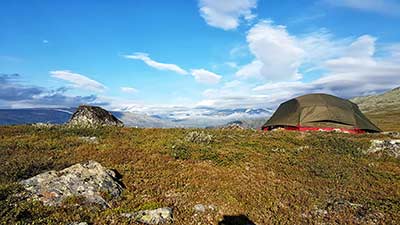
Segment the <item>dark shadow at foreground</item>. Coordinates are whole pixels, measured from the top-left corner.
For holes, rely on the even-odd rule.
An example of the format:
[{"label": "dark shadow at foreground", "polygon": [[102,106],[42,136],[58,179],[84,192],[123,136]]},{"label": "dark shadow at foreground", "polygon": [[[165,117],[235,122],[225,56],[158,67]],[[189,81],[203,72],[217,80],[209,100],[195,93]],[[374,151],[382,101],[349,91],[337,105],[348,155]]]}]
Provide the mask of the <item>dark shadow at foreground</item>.
[{"label": "dark shadow at foreground", "polygon": [[120,173],[115,169],[110,169],[115,173],[115,177],[114,181],[121,185],[125,190],[126,186],[123,184],[122,180],[122,176],[123,177],[121,173]]},{"label": "dark shadow at foreground", "polygon": [[224,219],[217,224],[220,225],[257,225],[251,221],[247,216],[243,215],[227,216],[226,215],[222,218]]}]

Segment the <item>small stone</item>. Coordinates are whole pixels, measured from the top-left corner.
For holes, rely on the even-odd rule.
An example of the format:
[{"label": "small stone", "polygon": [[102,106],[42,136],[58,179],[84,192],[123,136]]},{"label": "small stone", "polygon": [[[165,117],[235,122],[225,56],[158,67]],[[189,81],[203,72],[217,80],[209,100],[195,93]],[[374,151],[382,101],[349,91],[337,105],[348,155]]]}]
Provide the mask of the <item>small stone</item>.
[{"label": "small stone", "polygon": [[208,208],[213,211],[216,210],[216,206],[214,205],[209,205]]},{"label": "small stone", "polygon": [[160,208],[153,210],[144,210],[133,213],[123,213],[120,215],[132,219],[138,222],[146,224],[160,224],[172,222],[172,209],[168,207],[163,207],[165,208]]},{"label": "small stone", "polygon": [[55,125],[50,123],[42,123],[38,122],[40,123],[35,123],[31,125],[37,128],[50,128],[55,127]]},{"label": "small stone", "polygon": [[197,204],[194,206],[194,210],[197,212],[201,212],[204,213],[206,211],[206,207],[202,204]]},{"label": "small stone", "polygon": [[94,136],[90,137],[88,137],[82,136],[84,137],[80,137],[78,138],[89,143],[96,144],[98,144],[98,138]]}]

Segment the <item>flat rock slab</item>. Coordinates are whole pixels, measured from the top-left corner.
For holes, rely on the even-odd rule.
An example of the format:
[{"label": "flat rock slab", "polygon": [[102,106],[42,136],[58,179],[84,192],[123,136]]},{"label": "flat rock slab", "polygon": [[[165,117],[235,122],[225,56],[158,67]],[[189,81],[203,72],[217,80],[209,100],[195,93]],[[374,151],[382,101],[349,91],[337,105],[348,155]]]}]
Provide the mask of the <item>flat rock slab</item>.
[{"label": "flat rock slab", "polygon": [[400,158],[400,139],[398,140],[373,140],[372,139],[370,148],[365,152],[366,154],[375,153],[381,153],[386,154],[392,156],[396,158]]},{"label": "flat rock slab", "polygon": [[166,208],[160,208],[153,210],[144,210],[133,213],[123,213],[122,216],[133,219],[134,220],[141,223],[148,224],[163,224],[172,222],[172,209],[168,207],[164,207]]},{"label": "flat rock slab", "polygon": [[49,171],[20,182],[26,189],[32,193],[32,198],[40,200],[46,205],[59,205],[66,197],[75,196],[83,197],[87,202],[100,204],[104,207],[108,207],[108,203],[102,196],[102,194],[106,193],[113,198],[118,197],[122,192],[123,188],[119,182],[115,172],[104,167],[99,163],[95,161],[87,161],[89,162],[76,164],[60,171]]}]

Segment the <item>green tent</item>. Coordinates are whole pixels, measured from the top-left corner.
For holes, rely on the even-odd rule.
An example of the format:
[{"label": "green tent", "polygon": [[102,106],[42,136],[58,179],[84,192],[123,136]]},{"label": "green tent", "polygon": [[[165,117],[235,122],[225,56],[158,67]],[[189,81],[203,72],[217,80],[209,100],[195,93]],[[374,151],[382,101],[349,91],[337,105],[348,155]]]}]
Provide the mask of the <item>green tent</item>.
[{"label": "green tent", "polygon": [[271,130],[277,128],[282,128],[290,130],[333,130],[338,129],[352,133],[375,132],[380,132],[381,130],[370,121],[360,110],[356,104],[348,100],[326,94],[309,94],[303,96],[297,97],[281,104],[272,116],[262,127],[263,130]]}]

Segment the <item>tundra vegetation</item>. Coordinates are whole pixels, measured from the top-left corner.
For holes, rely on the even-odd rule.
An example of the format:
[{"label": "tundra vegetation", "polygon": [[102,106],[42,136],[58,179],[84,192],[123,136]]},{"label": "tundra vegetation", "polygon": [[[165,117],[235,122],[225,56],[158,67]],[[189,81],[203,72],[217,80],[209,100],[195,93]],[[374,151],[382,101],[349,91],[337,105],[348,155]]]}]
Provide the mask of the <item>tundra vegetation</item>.
[{"label": "tundra vegetation", "polygon": [[[258,130],[194,129],[145,129],[114,127],[90,128],[78,128],[58,126],[0,126],[0,219],[2,224],[28,223],[41,224],[65,224],[82,221],[95,224],[135,224],[130,219],[120,215],[136,211],[168,207],[172,207],[174,224],[216,224],[224,218],[235,215],[247,218],[256,224],[287,223],[296,224],[309,223],[346,224],[365,223],[394,224],[400,220],[400,159],[384,154],[362,154],[369,148],[371,139],[391,139],[383,134],[369,134],[355,135],[336,133],[263,132]],[[93,159],[106,167],[118,171],[121,175],[125,189],[120,197],[110,200],[110,208],[104,209],[97,205],[84,203],[80,197],[69,197],[59,206],[45,206],[41,202],[25,200],[25,191],[17,182],[49,170],[58,170]]]}]

